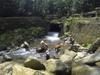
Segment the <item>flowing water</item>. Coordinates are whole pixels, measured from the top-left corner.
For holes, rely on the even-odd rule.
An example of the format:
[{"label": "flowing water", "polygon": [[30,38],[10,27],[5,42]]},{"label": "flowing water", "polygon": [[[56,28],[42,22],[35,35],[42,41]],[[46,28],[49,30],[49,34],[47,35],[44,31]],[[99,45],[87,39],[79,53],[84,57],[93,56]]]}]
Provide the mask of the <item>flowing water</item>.
[{"label": "flowing water", "polygon": [[59,36],[59,32],[48,32],[48,33],[45,37],[46,40],[50,43],[54,44],[59,42],[60,40]]},{"label": "flowing water", "polygon": [[34,41],[33,46],[35,47],[39,47],[40,42],[42,39],[46,39],[46,43],[47,42],[49,47],[53,46],[58,43],[60,42],[59,33],[60,32],[47,32],[49,33],[45,36],[43,37],[45,38],[39,39]]},{"label": "flowing water", "polygon": [[[40,39],[36,41],[35,41],[37,46],[32,47],[30,50],[31,51],[26,51],[26,50],[22,48],[15,51],[10,52],[6,52],[2,53],[0,52],[2,57],[2,54],[4,58],[7,59],[11,58],[12,59],[25,59],[30,56],[35,57],[38,59],[40,59],[45,60],[46,58],[46,54],[49,54],[51,58],[52,57],[56,57],[57,56],[55,50],[54,49],[54,45],[60,41],[59,34],[58,32],[48,32],[48,33],[43,39],[45,38],[47,41],[50,51],[44,52],[45,53],[40,53],[36,52],[36,48],[33,47],[38,47],[40,42],[42,39],[40,41]],[[37,42],[38,42],[38,43],[37,44]]]}]

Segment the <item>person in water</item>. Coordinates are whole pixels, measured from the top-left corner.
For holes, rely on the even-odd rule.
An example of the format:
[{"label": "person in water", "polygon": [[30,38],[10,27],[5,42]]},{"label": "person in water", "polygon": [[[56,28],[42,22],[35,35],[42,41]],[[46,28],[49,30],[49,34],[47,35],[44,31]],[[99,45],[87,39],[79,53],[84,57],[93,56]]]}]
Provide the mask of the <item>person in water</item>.
[{"label": "person in water", "polygon": [[21,44],[20,48],[25,48],[28,52],[29,50],[29,43],[26,41],[25,41]]},{"label": "person in water", "polygon": [[57,53],[59,53],[63,45],[63,43],[58,43],[55,45],[55,49]]},{"label": "person in water", "polygon": [[41,40],[40,45],[40,50],[41,52],[44,51],[48,50],[48,44],[47,44],[45,39],[43,40]]},{"label": "person in water", "polygon": [[69,50],[73,48],[72,47],[74,44],[75,43],[74,40],[70,34],[68,37],[67,35],[65,39],[64,40],[64,45],[68,45],[67,46]]}]

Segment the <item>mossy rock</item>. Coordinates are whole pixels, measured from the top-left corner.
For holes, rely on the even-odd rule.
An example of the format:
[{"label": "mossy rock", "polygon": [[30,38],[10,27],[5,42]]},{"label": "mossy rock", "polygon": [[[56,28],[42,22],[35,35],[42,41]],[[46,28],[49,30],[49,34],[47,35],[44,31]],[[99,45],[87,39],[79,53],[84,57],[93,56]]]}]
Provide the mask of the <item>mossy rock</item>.
[{"label": "mossy rock", "polygon": [[45,66],[38,60],[35,58],[29,58],[31,57],[27,58],[25,62],[24,61],[24,66],[32,69],[39,70],[45,70]]},{"label": "mossy rock", "polygon": [[54,75],[50,73],[49,73],[45,71],[34,70],[29,68],[27,68],[18,64],[15,64],[12,69],[12,75]]}]

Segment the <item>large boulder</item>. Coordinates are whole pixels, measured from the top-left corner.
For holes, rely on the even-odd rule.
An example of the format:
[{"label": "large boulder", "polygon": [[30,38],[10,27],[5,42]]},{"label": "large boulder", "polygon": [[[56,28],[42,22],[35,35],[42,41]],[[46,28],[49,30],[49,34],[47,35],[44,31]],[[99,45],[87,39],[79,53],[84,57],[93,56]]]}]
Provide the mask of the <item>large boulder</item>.
[{"label": "large boulder", "polygon": [[9,62],[5,62],[5,63],[0,64],[0,75],[11,75],[13,63]]},{"label": "large boulder", "polygon": [[61,61],[68,65],[72,65],[71,64],[73,61],[77,54],[73,51],[65,50],[65,54],[61,55],[60,58]]},{"label": "large boulder", "polygon": [[69,65],[72,63],[73,59],[74,58],[68,55],[64,54],[60,56],[60,60],[66,64]]},{"label": "large boulder", "polygon": [[12,75],[30,75],[28,74],[33,75],[35,71],[36,70],[34,70],[27,68],[24,67],[16,64],[16,65],[13,66],[13,70]]},{"label": "large boulder", "polygon": [[67,73],[68,71],[70,75],[71,68],[73,61],[73,57],[65,54],[64,54],[60,56],[60,60],[64,63],[66,64],[67,68]]},{"label": "large boulder", "polygon": [[35,58],[29,57],[29,59],[28,57],[24,63],[24,66],[32,69],[39,70],[45,70],[45,67],[40,61]]},{"label": "large boulder", "polygon": [[47,71],[53,73],[57,75],[66,75],[67,73],[67,67],[64,63],[57,59],[49,59],[48,61],[47,59],[46,65],[45,63],[46,69]]},{"label": "large boulder", "polygon": [[83,57],[87,56],[87,52],[83,51],[82,52],[78,52],[75,54],[77,54],[75,58],[73,59],[75,60],[85,58]]},{"label": "large boulder", "polygon": [[87,54],[87,56],[79,60],[77,60],[77,62],[86,63],[88,64],[95,63],[99,61],[100,61],[100,53],[99,52],[97,53],[91,54]]},{"label": "large boulder", "polygon": [[52,75],[52,74],[44,71],[32,70],[34,69],[27,68],[17,64],[16,63],[13,67],[12,75]]},{"label": "large boulder", "polygon": [[95,67],[91,67],[87,65],[81,64],[74,64],[72,67],[72,75],[100,75],[100,68]]},{"label": "large boulder", "polygon": [[64,54],[65,53],[67,55],[71,56],[73,59],[77,54],[77,53],[73,51],[65,50]]}]

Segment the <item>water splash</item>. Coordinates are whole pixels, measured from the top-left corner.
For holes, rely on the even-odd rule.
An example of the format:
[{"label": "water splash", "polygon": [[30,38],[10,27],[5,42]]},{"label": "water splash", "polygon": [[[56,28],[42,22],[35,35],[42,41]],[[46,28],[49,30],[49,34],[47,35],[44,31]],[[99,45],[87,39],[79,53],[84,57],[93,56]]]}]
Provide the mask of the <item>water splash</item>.
[{"label": "water splash", "polygon": [[59,36],[59,32],[48,32],[47,36],[45,36],[45,39],[51,42],[56,42],[60,40]]}]

